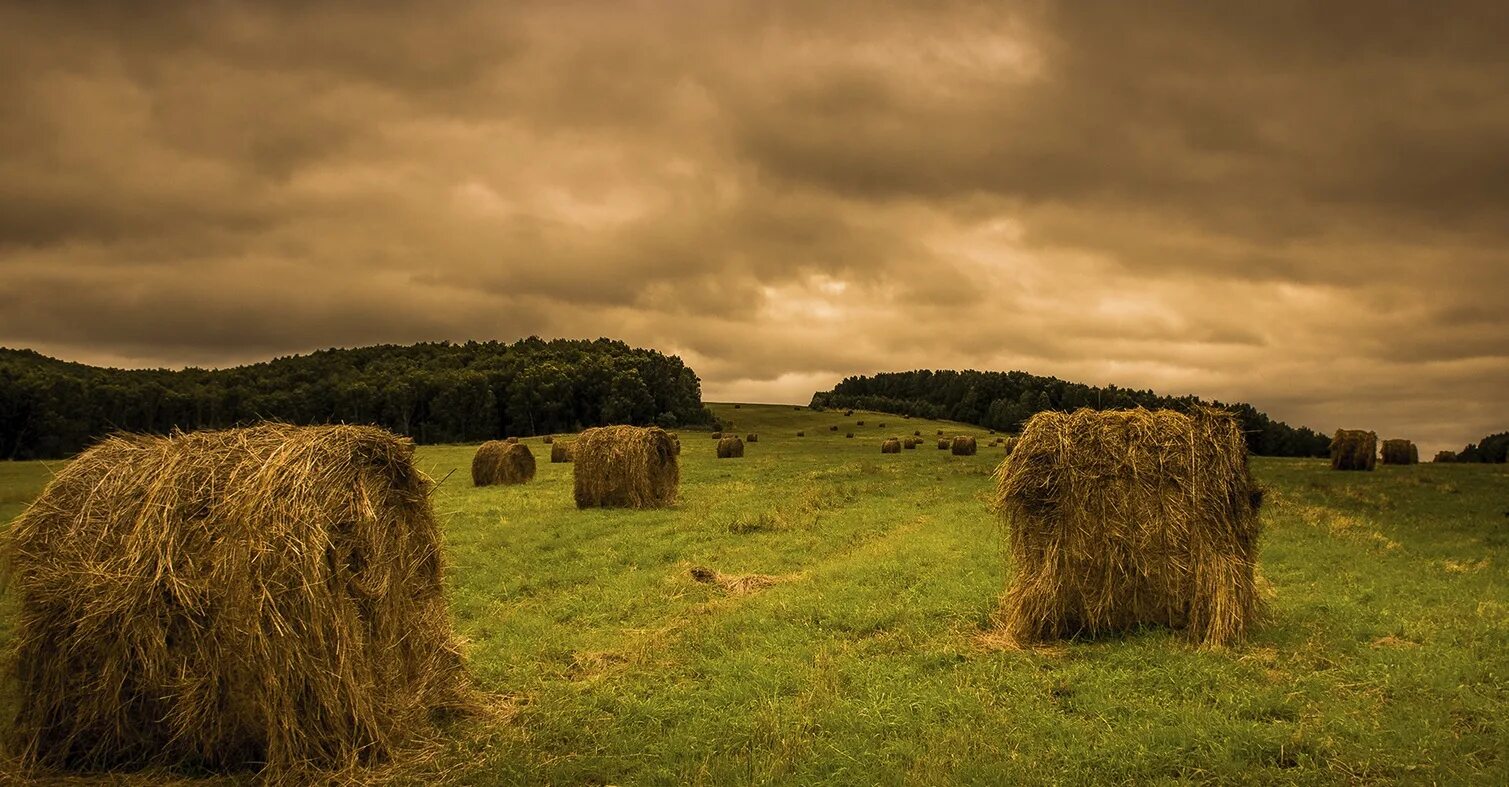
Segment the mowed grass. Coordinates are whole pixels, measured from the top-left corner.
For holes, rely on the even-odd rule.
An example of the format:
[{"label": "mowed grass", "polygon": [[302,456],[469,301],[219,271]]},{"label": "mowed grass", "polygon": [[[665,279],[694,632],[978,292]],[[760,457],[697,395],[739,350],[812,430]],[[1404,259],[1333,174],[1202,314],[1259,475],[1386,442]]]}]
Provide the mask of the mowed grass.
[{"label": "mowed grass", "polygon": [[[984,503],[1003,450],[981,444],[977,457],[956,457],[935,448],[937,429],[986,437],[982,429],[874,413],[819,413],[787,406],[711,405],[739,434],[760,433],[742,460],[716,460],[708,433],[683,430],[681,502],[665,511],[577,511],[571,502],[571,465],[551,465],[540,439],[525,440],[540,462],[537,480],[522,487],[472,488],[468,471],[473,446],[422,447],[418,460],[441,484],[433,498],[448,539],[453,616],[477,681],[502,712],[495,721],[462,723],[432,780],[466,784],[979,784],[1191,781],[1317,783],[1383,782],[1504,784],[1509,768],[1509,467],[1432,465],[1338,474],[1318,460],[1253,459],[1256,476],[1268,488],[1260,569],[1273,588],[1273,619],[1240,649],[1202,652],[1162,629],[1022,651],[996,650],[984,636],[1007,576],[1002,532]],[[50,473],[41,463],[0,464],[0,521],[8,521],[38,492]],[[778,577],[772,587],[739,596],[690,578],[692,566]],[[926,439],[918,449],[882,456],[879,441],[917,431]]]}]

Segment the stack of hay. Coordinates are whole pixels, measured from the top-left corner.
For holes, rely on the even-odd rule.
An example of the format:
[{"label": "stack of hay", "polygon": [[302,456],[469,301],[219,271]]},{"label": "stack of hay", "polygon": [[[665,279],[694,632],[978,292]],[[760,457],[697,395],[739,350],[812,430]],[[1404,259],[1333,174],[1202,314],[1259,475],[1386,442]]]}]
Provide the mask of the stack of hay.
[{"label": "stack of hay", "polygon": [[573,461],[573,450],[574,446],[573,442],[567,441],[557,441],[552,443],[550,459],[551,463],[569,463]]},{"label": "stack of hay", "polygon": [[739,438],[732,436],[722,438],[716,447],[716,455],[718,459],[737,458],[742,458],[744,455],[744,444]]},{"label": "stack of hay", "polygon": [[574,498],[578,508],[601,507],[659,508],[674,505],[679,487],[679,465],[675,443],[665,431],[656,427],[609,426],[589,429],[581,434],[574,445]]},{"label": "stack of hay", "polygon": [[472,466],[472,477],[475,486],[523,484],[531,480],[536,476],[536,462],[529,448],[516,442],[498,441],[487,441],[480,446],[474,455]]},{"label": "stack of hay", "polygon": [[884,440],[881,445],[881,453],[886,454],[899,454],[901,450],[901,442],[896,438],[892,437]]},{"label": "stack of hay", "polygon": [[1377,460],[1377,441],[1376,434],[1370,431],[1338,429],[1330,444],[1331,464],[1332,470],[1346,470],[1373,471]]},{"label": "stack of hay", "polygon": [[76,770],[175,766],[216,771],[259,769],[268,782],[325,783],[322,773],[391,760],[404,746],[435,734],[434,713],[468,708],[471,694],[450,627],[442,579],[444,546],[428,500],[433,483],[412,465],[413,442],[372,427],[268,425],[161,437],[129,435],[107,438],[67,465],[13,524],[4,542],[17,609],[11,694],[17,701],[10,747],[23,767]]},{"label": "stack of hay", "polygon": [[1022,643],[1073,635],[1123,631],[1147,623],[1182,629],[1197,643],[1223,645],[1238,641],[1261,614],[1255,576],[1260,495],[1248,471],[1246,441],[1234,414],[1203,408],[1191,414],[1142,410],[1100,412],[1082,409],[1074,413],[1040,412],[1028,421],[1011,456],[997,471],[996,506],[1008,526],[1014,573],[1002,602],[1001,619],[1007,636]]},{"label": "stack of hay", "polygon": [[1418,448],[1410,441],[1406,439],[1391,439],[1382,441],[1382,463],[1388,465],[1409,465],[1419,463]]},{"label": "stack of hay", "polygon": [[962,456],[974,456],[977,452],[977,444],[975,438],[971,436],[955,436],[950,445],[952,454]]}]

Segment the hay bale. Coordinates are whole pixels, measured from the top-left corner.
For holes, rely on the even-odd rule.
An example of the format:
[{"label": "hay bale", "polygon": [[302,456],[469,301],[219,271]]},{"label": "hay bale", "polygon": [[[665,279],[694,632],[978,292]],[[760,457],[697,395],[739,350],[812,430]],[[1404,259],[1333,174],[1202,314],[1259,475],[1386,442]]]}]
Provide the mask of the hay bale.
[{"label": "hay bale", "polygon": [[921,434],[920,430],[914,430],[913,435],[915,437],[919,437],[922,435]]},{"label": "hay bale", "polygon": [[714,431],[711,435],[712,439],[717,440],[721,440],[725,434],[721,431]]},{"label": "hay bale", "polygon": [[853,432],[847,432],[845,436],[846,438],[851,439],[855,436]]},{"label": "hay bale", "polygon": [[803,437],[805,436],[805,432],[803,431],[797,431],[796,434],[797,437]]},{"label": "hay bale", "polygon": [[941,429],[937,430],[936,431],[936,436],[942,437],[945,433],[945,431]]},{"label": "hay bale", "polygon": [[1261,614],[1255,574],[1261,496],[1248,471],[1246,442],[1236,416],[1226,411],[1202,408],[1188,415],[1166,410],[1040,412],[1028,420],[1012,456],[997,469],[996,506],[1008,527],[1014,573],[1002,601],[1000,618],[1008,638],[1023,643],[1074,635],[1123,631],[1146,623],[1181,629],[1197,644],[1224,645],[1239,641]]},{"label": "hay bale", "polygon": [[948,450],[951,446],[951,441],[946,438],[940,438],[937,442],[937,448],[940,450]]},{"label": "hay bale", "polygon": [[1409,465],[1418,463],[1418,449],[1412,442],[1406,439],[1389,439],[1382,442],[1381,457],[1382,463],[1388,465]]},{"label": "hay bale", "polygon": [[740,404],[735,404],[733,405],[734,409],[741,409],[742,405]]},{"label": "hay bale", "polygon": [[893,437],[884,440],[881,445],[881,454],[898,454],[902,451],[900,439]]},{"label": "hay bale", "polygon": [[510,436],[505,439],[505,442],[509,444],[519,444],[519,438],[515,436]]},{"label": "hay bale", "polygon": [[914,450],[917,446],[920,440],[913,438],[908,438],[903,441],[903,448],[907,450]]},{"label": "hay bale", "polygon": [[573,461],[573,457],[574,443],[570,441],[557,441],[552,444],[550,459],[551,463],[569,463]]},{"label": "hay bale", "polygon": [[836,425],[831,425],[830,427],[830,431],[838,431],[839,427]]},{"label": "hay bale", "polygon": [[532,480],[536,474],[536,462],[530,449],[525,445],[503,441],[487,441],[480,446],[474,455],[472,466],[473,486],[504,485],[522,484]]},{"label": "hay bale", "polygon": [[852,417],[854,412],[852,409],[847,409],[849,410],[845,410],[844,415],[846,417]]},{"label": "hay bale", "polygon": [[1013,453],[1018,438],[1007,438],[1002,443],[1006,455],[1009,456]]},{"label": "hay bale", "polygon": [[574,500],[579,509],[596,507],[645,509],[669,507],[675,503],[679,487],[680,474],[675,441],[662,429],[655,427],[609,426],[586,429],[574,443]]},{"label": "hay bale", "polygon": [[553,436],[549,435],[545,435],[542,439],[543,444],[548,445],[553,444],[554,440]]},{"label": "hay bale", "polygon": [[1433,457],[1433,463],[1453,463],[1457,461],[1457,453],[1449,450],[1441,450]]},{"label": "hay bale", "polygon": [[859,427],[863,427],[866,423],[862,420],[858,420],[857,422],[856,420],[856,426]]},{"label": "hay bale", "polygon": [[975,438],[971,436],[960,435],[953,438],[950,445],[952,455],[965,456],[974,456],[977,452],[977,444]]},{"label": "hay bale", "polygon": [[731,435],[720,440],[716,448],[716,455],[718,459],[741,458],[744,456],[744,443],[737,437]]},{"label": "hay bale", "polygon": [[177,766],[214,771],[257,770],[269,782],[325,783],[311,774],[389,761],[406,746],[436,733],[431,714],[470,706],[470,691],[450,626],[442,577],[444,545],[428,499],[434,483],[413,466],[413,442],[374,427],[261,425],[246,428],[159,436],[117,435],[92,446],[59,472],[30,507],[14,521],[3,545],[18,613],[12,638],[11,695],[18,699],[8,747],[24,768],[75,770]]},{"label": "hay bale", "polygon": [[1373,471],[1377,460],[1377,441],[1376,434],[1370,431],[1338,429],[1333,437],[1330,447],[1332,470],[1341,470]]},{"label": "hay bale", "polygon": [[753,443],[758,441],[758,434],[754,433],[749,433],[746,438],[746,442]]}]

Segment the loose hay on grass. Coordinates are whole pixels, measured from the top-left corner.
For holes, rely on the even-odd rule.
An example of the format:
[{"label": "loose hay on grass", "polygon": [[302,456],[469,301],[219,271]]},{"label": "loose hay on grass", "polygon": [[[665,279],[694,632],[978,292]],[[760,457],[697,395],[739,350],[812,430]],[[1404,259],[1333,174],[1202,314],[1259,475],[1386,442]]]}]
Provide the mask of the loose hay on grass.
[{"label": "loose hay on grass", "polygon": [[487,441],[480,446],[474,455],[472,466],[472,478],[475,486],[523,484],[533,480],[536,474],[536,462],[530,449],[526,445],[501,441]]},{"label": "loose hay on grass", "polygon": [[721,439],[716,448],[716,455],[718,459],[741,458],[744,456],[745,449],[744,444],[739,438],[731,436]]},{"label": "loose hay on grass", "polygon": [[1377,441],[1376,434],[1370,431],[1338,429],[1331,442],[1330,449],[1332,470],[1373,471],[1377,460]]},{"label": "loose hay on grass", "polygon": [[1042,412],[1029,419],[1010,457],[999,466],[994,502],[1008,529],[1014,572],[1002,601],[1000,617],[1005,634],[1021,644],[1072,635],[1122,631],[1147,623],[1181,629],[1197,644],[1224,645],[1239,641],[1260,616],[1261,602],[1255,578],[1260,500],[1247,466],[1246,442],[1235,415],[1203,407],[1189,415],[1166,410]]},{"label": "loose hay on grass", "polygon": [[664,430],[654,427],[608,426],[586,429],[574,443],[574,497],[577,507],[663,508],[673,505],[677,497],[680,475],[675,443]]},{"label": "loose hay on grass", "polygon": [[7,747],[26,769],[89,770],[150,767],[216,771],[257,770],[270,782],[323,783],[322,773],[391,762],[412,744],[435,737],[437,714],[473,707],[470,691],[450,625],[442,579],[444,546],[428,500],[433,483],[413,466],[413,442],[373,427],[267,425],[160,437],[118,434],[88,449],[60,471],[4,537],[10,588],[18,605],[9,678],[17,705]]}]

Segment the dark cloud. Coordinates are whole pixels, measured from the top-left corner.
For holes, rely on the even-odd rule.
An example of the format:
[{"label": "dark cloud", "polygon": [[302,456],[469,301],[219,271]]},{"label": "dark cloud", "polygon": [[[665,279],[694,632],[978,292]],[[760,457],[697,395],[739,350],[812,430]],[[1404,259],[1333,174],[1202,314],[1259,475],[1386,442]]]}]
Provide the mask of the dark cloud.
[{"label": "dark cloud", "polygon": [[1251,401],[1283,418],[1326,428],[1363,425],[1420,438],[1431,450],[1504,427],[1509,339],[1502,308],[1509,272],[1509,30],[1491,3],[1076,4],[343,3],[309,3],[15,3],[0,9],[0,343],[115,364],[221,364],[332,345],[540,335],[609,335],[683,354],[703,375],[709,396],[797,400],[847,374],[916,366],[1003,368]]}]

